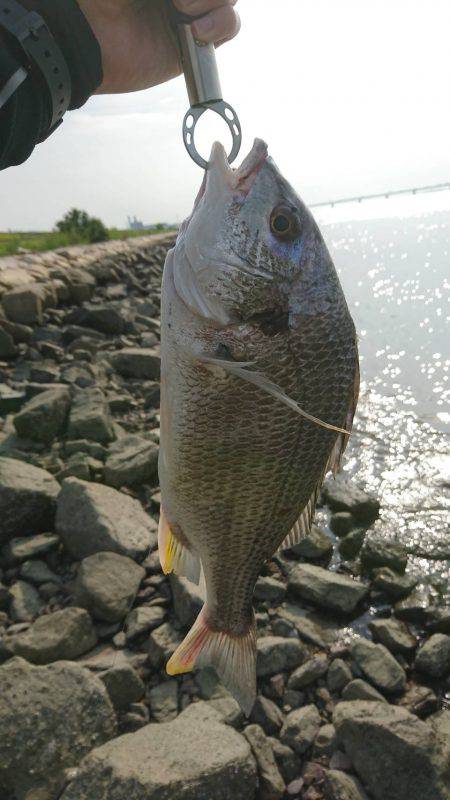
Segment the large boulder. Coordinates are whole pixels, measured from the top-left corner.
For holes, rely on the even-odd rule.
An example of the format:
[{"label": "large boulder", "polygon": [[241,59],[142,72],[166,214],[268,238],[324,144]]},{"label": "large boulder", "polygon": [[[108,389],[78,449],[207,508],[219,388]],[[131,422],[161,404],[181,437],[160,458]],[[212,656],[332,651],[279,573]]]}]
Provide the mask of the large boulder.
[{"label": "large boulder", "polygon": [[104,480],[107,485],[117,488],[124,486],[132,486],[147,483],[156,484],[158,480],[158,458],[159,448],[155,443],[137,435],[129,435],[121,438],[110,446],[104,472]]},{"label": "large boulder", "polygon": [[30,400],[14,418],[14,425],[19,436],[46,444],[50,442],[63,431],[66,421],[70,406],[70,393],[68,388],[56,388],[40,393]]},{"label": "large boulder", "polygon": [[343,746],[352,760],[355,769],[375,800],[449,800],[450,753],[450,713],[446,712],[430,724],[423,722],[403,708],[384,703],[354,701],[338,703],[333,716],[339,743]]},{"label": "large boulder", "polygon": [[218,712],[201,702],[190,706],[173,721],[148,725],[134,733],[121,736],[102,746],[94,749],[82,762],[76,777],[63,794],[61,800],[114,800],[125,797],[129,800],[227,800],[254,800],[257,780],[255,762],[249,745],[245,738],[231,727],[222,723]]},{"label": "large boulder", "polygon": [[18,460],[0,457],[0,545],[6,542],[11,538],[44,531],[53,527],[56,505],[55,501],[60,487],[56,480],[47,472],[42,469]]},{"label": "large boulder", "polygon": [[364,584],[342,575],[327,570],[321,567],[309,564],[299,564],[291,571],[288,587],[293,594],[318,606],[345,614],[351,614],[367,594],[368,590]]},{"label": "large boulder", "polygon": [[115,435],[113,423],[105,396],[99,387],[89,387],[78,391],[74,397],[71,408],[67,433],[68,437],[74,439],[86,439],[95,441],[103,444],[114,441]]},{"label": "large boulder", "polygon": [[95,618],[109,622],[117,622],[123,619],[129,610],[136,596],[140,583],[145,575],[145,570],[131,559],[112,552],[99,552],[87,557],[81,562],[73,589],[74,595],[78,605],[89,610]]},{"label": "large boulder", "polygon": [[35,664],[47,664],[55,661],[74,659],[92,649],[97,644],[97,636],[90,617],[86,610],[80,608],[70,607],[39,617],[27,630],[5,637],[6,645],[14,654],[22,657]]},{"label": "large boulder", "polygon": [[75,664],[62,662],[45,667],[33,667],[21,658],[15,658],[0,667],[0,793],[5,799],[12,796],[17,800],[52,800],[58,796],[65,783],[64,770],[76,765],[92,748],[101,745],[116,734],[116,723],[114,711],[106,690],[101,681],[87,670]]},{"label": "large boulder", "polygon": [[76,478],[68,478],[63,483],[57,504],[56,527],[68,552],[76,559],[81,559],[98,552],[109,551],[141,560],[156,543],[156,524],[144,511],[139,501],[112,488],[83,481]]},{"label": "large boulder", "polygon": [[123,348],[122,350],[112,353],[109,357],[112,367],[121,375],[126,378],[130,378],[154,380],[159,380],[160,374],[160,356],[158,352],[151,348]]}]

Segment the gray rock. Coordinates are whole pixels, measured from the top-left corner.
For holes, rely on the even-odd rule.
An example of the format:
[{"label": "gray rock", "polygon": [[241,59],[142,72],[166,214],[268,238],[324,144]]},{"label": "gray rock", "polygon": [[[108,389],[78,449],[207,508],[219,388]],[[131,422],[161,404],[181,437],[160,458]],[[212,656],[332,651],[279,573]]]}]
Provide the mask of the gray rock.
[{"label": "gray rock", "polygon": [[230,694],[226,689],[223,696],[211,698],[207,704],[220,714],[221,720],[225,723],[231,725],[236,728],[240,728],[244,722],[245,716],[239,704]]},{"label": "gray rock", "polygon": [[331,515],[330,522],[330,528],[335,535],[339,537],[345,537],[355,526],[355,520],[352,514],[347,511],[339,511]]},{"label": "gray rock", "polygon": [[281,581],[269,576],[265,577],[261,576],[257,580],[254,591],[254,596],[256,600],[267,601],[273,603],[278,603],[282,602],[286,594],[286,587]]},{"label": "gray rock", "polygon": [[0,359],[8,359],[16,357],[17,351],[12,336],[2,327],[0,327]]},{"label": "gray rock", "polygon": [[406,709],[420,718],[425,719],[438,710],[440,704],[437,695],[430,687],[413,684],[410,687],[400,699],[398,704],[406,708]]},{"label": "gray rock", "polygon": [[41,285],[31,283],[11,290],[4,293],[1,300],[2,305],[7,317],[10,321],[26,325],[42,324],[43,318],[43,311],[45,300],[45,291]]},{"label": "gray rock", "polygon": [[149,659],[150,663],[155,669],[159,669],[161,666],[165,665],[183,639],[182,635],[168,622],[154,629],[150,634],[148,645]]},{"label": "gray rock", "polygon": [[13,459],[0,457],[0,544],[5,542],[14,537],[44,531],[53,525],[55,512],[55,501],[60,487],[54,478],[47,472],[35,466]]},{"label": "gray rock", "polygon": [[170,580],[174,609],[175,613],[181,624],[185,627],[191,627],[203,606],[205,601],[205,588],[204,579],[202,578],[198,586],[186,578],[171,573]]},{"label": "gray rock", "polygon": [[175,680],[167,680],[152,688],[149,693],[149,698],[150,710],[153,718],[158,722],[168,722],[174,719],[178,714],[178,682]]},{"label": "gray rock", "polygon": [[263,695],[258,695],[252,709],[250,716],[250,721],[262,727],[265,733],[269,736],[274,736],[279,732],[283,724],[284,718],[283,714],[277,705],[271,700]]},{"label": "gray rock", "polygon": [[315,758],[320,758],[324,756],[331,756],[337,748],[336,730],[332,724],[324,724],[319,730],[314,743],[314,750],[313,754]]},{"label": "gray rock", "polygon": [[69,438],[78,438],[92,440],[103,444],[114,441],[115,436],[112,419],[110,415],[109,408],[103,393],[99,388],[94,387],[81,390],[76,393],[73,399],[69,419],[67,434]]},{"label": "gray rock", "polygon": [[219,714],[202,702],[190,706],[174,720],[168,723],[147,725],[134,733],[118,737],[107,744],[93,750],[82,762],[76,777],[63,794],[61,800],[111,800],[126,796],[127,800],[227,800],[254,800],[256,788],[256,767],[248,741],[236,731],[221,722]]},{"label": "gray rock", "polygon": [[14,426],[20,437],[47,444],[63,432],[66,422],[70,406],[70,394],[67,388],[51,389],[36,396],[28,402],[14,418]]},{"label": "gray rock", "polygon": [[340,770],[326,770],[324,784],[325,800],[368,800],[368,797],[360,783],[352,776]]},{"label": "gray rock", "polygon": [[317,735],[321,725],[321,718],[315,705],[308,705],[290,712],[287,716],[280,734],[280,738],[283,744],[290,746],[295,752],[301,755],[307,751],[313,743]]},{"label": "gray rock", "polygon": [[129,435],[121,438],[110,447],[107,460],[105,464],[104,480],[107,485],[119,488],[124,485],[131,486],[145,483],[156,484],[158,479],[158,458],[159,448],[152,442],[136,435]]},{"label": "gray rock", "polygon": [[145,694],[145,686],[138,674],[130,665],[119,665],[100,673],[100,678],[106,687],[109,696],[114,707],[117,711],[123,711],[129,707],[131,703],[139,702]]},{"label": "gray rock", "polygon": [[448,800],[448,772],[450,765],[449,738],[445,720],[437,721],[436,727],[426,724],[402,708],[383,703],[361,702],[344,702],[337,705],[333,717],[339,741],[351,758],[356,771],[376,800]]},{"label": "gray rock", "polygon": [[202,699],[207,700],[218,697],[225,697],[229,695],[213,667],[208,667],[197,670],[194,674],[194,680],[199,694]]},{"label": "gray rock", "polygon": [[109,622],[117,622],[123,619],[130,609],[138,591],[139,586],[145,575],[145,570],[131,559],[113,552],[100,552],[87,557],[81,562],[73,589],[74,596],[78,605],[88,610],[95,618]]},{"label": "gray rock", "polygon": [[11,600],[9,612],[12,622],[21,622],[30,621],[40,614],[44,606],[44,604],[37,590],[29,583],[23,580],[19,580],[11,586],[9,591]]},{"label": "gray rock", "polygon": [[101,551],[109,551],[141,560],[156,542],[156,524],[143,510],[139,502],[131,497],[112,488],[81,481],[75,478],[69,478],[64,481],[57,503],[56,528],[61,535],[64,545],[72,557],[80,559]]},{"label": "gray rock", "polygon": [[369,524],[379,516],[380,504],[376,498],[370,496],[350,481],[339,477],[336,479],[328,479],[325,483],[322,492],[325,501],[332,511],[347,511],[351,513],[356,521]]},{"label": "gray rock", "polygon": [[351,647],[351,656],[371,683],[377,687],[381,692],[389,694],[403,692],[406,682],[406,675],[404,670],[385,646],[381,644],[375,644],[361,637],[354,640]]},{"label": "gray rock", "polygon": [[123,348],[122,350],[112,353],[109,358],[112,366],[119,374],[126,378],[133,378],[155,380],[159,380],[160,374],[160,356],[157,350],[150,348]]},{"label": "gray rock", "polygon": [[309,535],[305,537],[291,548],[291,552],[297,557],[315,560],[326,558],[332,553],[333,545],[330,539],[325,532],[318,526],[313,524]]},{"label": "gray rock", "polygon": [[391,652],[395,654],[410,655],[417,648],[417,639],[409,631],[406,625],[395,619],[381,619],[372,621],[369,625],[374,641],[381,643]]},{"label": "gray rock", "polygon": [[318,647],[325,648],[331,645],[335,638],[336,625],[323,619],[319,620],[317,615],[306,611],[301,607],[296,604],[290,603],[286,603],[277,613],[281,619],[288,622],[293,625],[301,639]]},{"label": "gray rock", "polygon": [[369,571],[384,567],[388,567],[398,574],[403,575],[405,571],[408,557],[406,548],[402,545],[391,542],[387,542],[383,539],[374,537],[366,539],[361,552],[361,562],[364,568]]},{"label": "gray rock", "polygon": [[437,633],[432,635],[418,651],[415,661],[415,668],[419,671],[433,678],[442,678],[450,672],[450,636],[441,633]]},{"label": "gray rock", "polygon": [[291,592],[302,599],[309,601],[321,607],[347,614],[352,613],[367,594],[367,587],[360,583],[349,578],[314,565],[306,564],[299,564],[291,571],[288,587]]},{"label": "gray rock", "polygon": [[76,608],[68,608],[40,617],[24,632],[8,637],[8,645],[15,654],[20,656],[35,664],[47,664],[59,660],[74,659],[96,646],[97,638],[90,616],[84,609]]},{"label": "gray rock", "polygon": [[272,675],[285,670],[292,670],[303,662],[307,655],[306,647],[296,638],[289,638],[270,636],[265,636],[257,640],[257,675],[261,677]]},{"label": "gray rock", "polygon": [[417,578],[409,575],[400,575],[388,567],[384,567],[374,571],[372,577],[374,587],[384,593],[392,600],[400,600],[411,594],[418,582]]},{"label": "gray rock", "polygon": [[429,600],[428,592],[424,587],[420,587],[408,596],[396,603],[394,609],[394,613],[397,618],[408,623],[418,624],[424,626],[428,624],[432,617],[432,613]]},{"label": "gray rock", "polygon": [[285,784],[276,762],[272,748],[263,730],[259,725],[251,724],[244,731],[244,735],[249,743],[257,763],[259,780],[258,797],[261,800],[281,800],[285,792]]},{"label": "gray rock", "polygon": [[346,701],[368,701],[387,702],[383,696],[372,686],[364,680],[358,678],[349,682],[344,688],[342,692],[342,698]]},{"label": "gray rock", "polygon": [[45,667],[33,667],[22,659],[14,658],[0,668],[0,783],[9,798],[11,793],[18,800],[46,800],[57,797],[65,784],[65,770],[76,765],[92,748],[102,744],[116,734],[116,723],[113,709],[103,684],[86,670],[75,664],[64,662]]},{"label": "gray rock", "polygon": [[299,776],[301,768],[301,763],[296,753],[288,746],[279,741],[279,739],[270,737],[268,740],[271,744],[276,761],[281,774],[286,784],[288,784]]},{"label": "gray rock", "polygon": [[58,548],[60,541],[57,535],[49,533],[43,533],[32,536],[13,538],[2,550],[2,555],[8,564],[16,564],[37,556],[44,555]]},{"label": "gray rock", "polygon": [[329,667],[327,675],[327,684],[330,691],[334,693],[340,693],[352,679],[352,673],[350,668],[346,662],[339,658],[332,661]]},{"label": "gray rock", "polygon": [[308,660],[292,672],[287,684],[289,689],[299,690],[307,687],[314,683],[320,678],[324,676],[328,669],[328,658],[324,655],[318,654]]},{"label": "gray rock", "polygon": [[14,391],[6,384],[0,382],[0,416],[5,416],[9,414],[18,412],[25,402],[26,396],[24,392]]},{"label": "gray rock", "polygon": [[18,323],[14,323],[1,317],[0,313],[0,327],[4,330],[11,336],[15,343],[29,343],[30,340],[33,333],[33,329],[29,327]]},{"label": "gray rock", "polygon": [[127,641],[132,641],[147,633],[155,628],[160,626],[164,621],[166,614],[166,609],[161,606],[155,605],[153,606],[140,606],[134,609],[127,615],[124,626],[124,630]]},{"label": "gray rock", "polygon": [[356,558],[362,547],[366,534],[366,529],[358,528],[349,533],[340,540],[339,545],[339,551],[340,555],[343,560],[352,560]]},{"label": "gray rock", "polygon": [[113,306],[107,305],[86,305],[70,313],[66,319],[67,324],[89,328],[104,334],[111,335],[124,333],[126,325],[125,320],[117,310]]}]

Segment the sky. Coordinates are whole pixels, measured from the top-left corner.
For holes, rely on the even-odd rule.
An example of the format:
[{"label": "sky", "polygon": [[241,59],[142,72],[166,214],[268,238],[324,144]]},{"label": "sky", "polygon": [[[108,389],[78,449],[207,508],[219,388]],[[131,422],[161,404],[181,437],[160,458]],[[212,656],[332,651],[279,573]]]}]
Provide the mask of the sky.
[{"label": "sky", "polygon": [[[272,155],[284,174],[307,203],[392,189],[450,181],[450,57],[449,52],[450,0],[238,0],[243,27],[238,38],[217,51],[224,98],[237,110],[244,130],[242,158],[257,135],[267,141]],[[181,221],[189,212],[203,174],[185,152],[181,137],[181,123],[188,104],[184,81],[181,77],[162,86],[136,94],[94,97],[79,111],[69,113],[56,133],[36,148],[28,163],[0,172],[0,230],[50,230],[69,208],[75,206],[101,218],[108,226],[127,227],[127,215],[135,215],[146,223]],[[198,146],[205,156],[214,137],[227,141],[224,123],[210,115],[199,131]]]}]

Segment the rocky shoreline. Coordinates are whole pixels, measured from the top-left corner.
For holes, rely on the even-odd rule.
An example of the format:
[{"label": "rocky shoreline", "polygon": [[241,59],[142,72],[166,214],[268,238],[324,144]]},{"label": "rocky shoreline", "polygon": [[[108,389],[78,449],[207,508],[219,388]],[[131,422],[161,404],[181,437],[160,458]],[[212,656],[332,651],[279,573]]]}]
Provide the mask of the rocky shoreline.
[{"label": "rocky shoreline", "polygon": [[209,670],[169,679],[163,667],[201,607],[203,589],[175,576],[162,576],[157,555],[159,406],[159,308],[162,265],[172,238],[164,235],[0,261],[0,800],[213,800],[450,800],[450,714],[444,697],[450,689],[450,610],[416,588],[419,579],[408,571],[408,548],[378,536],[380,501],[349,480],[326,481],[318,517],[326,514],[330,528],[314,526],[309,537],[267,564],[254,590],[258,627],[258,697],[249,720]]}]

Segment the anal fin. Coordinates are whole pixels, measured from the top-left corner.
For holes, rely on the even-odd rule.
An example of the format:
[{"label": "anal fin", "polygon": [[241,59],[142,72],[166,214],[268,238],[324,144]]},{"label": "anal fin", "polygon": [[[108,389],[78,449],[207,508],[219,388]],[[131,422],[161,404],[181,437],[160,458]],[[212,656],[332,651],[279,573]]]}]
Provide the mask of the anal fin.
[{"label": "anal fin", "polygon": [[163,508],[161,505],[158,533],[158,545],[161,567],[164,574],[168,574],[174,572],[178,575],[186,577],[195,584],[199,583],[201,567],[198,555],[189,548],[188,544],[181,541],[180,537],[170,526]]},{"label": "anal fin", "polygon": [[313,520],[319,490],[317,487],[312,494],[307,504],[286,537],[280,545],[279,550],[287,549],[297,544],[309,535],[311,531],[311,527]]}]

